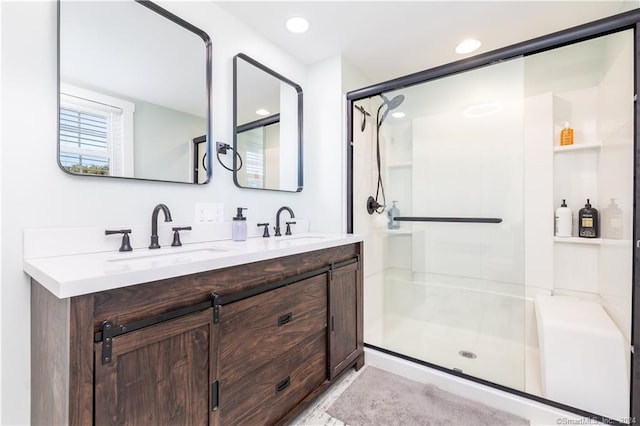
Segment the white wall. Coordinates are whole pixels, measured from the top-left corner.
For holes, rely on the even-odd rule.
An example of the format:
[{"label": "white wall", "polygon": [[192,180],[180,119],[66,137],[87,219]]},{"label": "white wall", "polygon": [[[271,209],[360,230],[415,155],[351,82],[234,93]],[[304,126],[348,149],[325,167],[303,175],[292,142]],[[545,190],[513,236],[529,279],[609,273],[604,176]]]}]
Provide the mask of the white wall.
[{"label": "white wall", "polygon": [[190,114],[139,100],[135,103],[134,124],[134,176],[142,178],[188,182],[193,181],[193,138],[201,136],[205,133],[206,125],[206,119]]},{"label": "white wall", "polygon": [[[2,248],[0,245],[0,401],[2,401],[2,367],[1,369],[2,361],[2,351],[4,346],[2,343],[2,308],[1,299],[2,292],[1,288],[3,267],[2,266]],[[3,47],[3,31],[0,30],[0,100],[3,99],[3,70],[4,56],[2,55]],[[3,186],[2,185],[3,180],[2,178],[2,174],[0,171],[0,241],[2,241],[3,234],[2,233],[2,208],[3,204],[1,195]],[[3,103],[5,102],[0,101],[0,129],[4,128]],[[0,166],[2,163],[2,143],[3,139],[1,129],[0,131]],[[3,8],[0,2],[0,25],[3,21]],[[0,402],[0,423],[2,418],[2,405]]]},{"label": "white wall", "polygon": [[[0,212],[2,236],[0,319],[2,340],[0,390],[2,398],[0,424],[29,424],[30,395],[30,295],[29,278],[22,271],[22,236],[24,228],[92,226],[128,226],[148,224],[153,206],[162,201],[170,207],[175,223],[193,222],[194,202],[221,202],[225,204],[225,219],[230,220],[237,206],[248,207],[247,215],[250,219],[274,222],[276,209],[284,204],[292,207],[298,217],[310,218],[312,231],[341,231],[343,220],[343,173],[338,171],[344,149],[341,131],[340,62],[330,61],[308,69],[215,5],[203,2],[165,2],[163,6],[207,32],[213,40],[214,141],[232,142],[232,57],[239,52],[245,53],[301,85],[305,95],[305,187],[301,194],[239,189],[234,186],[231,173],[224,170],[216,162],[212,183],[202,186],[70,176],[62,172],[56,162],[56,2],[1,2],[2,116],[2,154],[0,170],[2,208]],[[222,158],[231,165],[231,157]]]},{"label": "white wall", "polygon": [[313,204],[315,211],[314,228],[319,231],[344,230],[344,207],[346,203],[344,177],[346,173],[344,166],[345,149],[343,148],[342,113],[341,57],[338,55],[322,61],[309,70],[307,97],[314,102],[305,102],[304,111],[305,116],[314,118],[305,122],[305,132],[308,136],[303,148],[305,161],[305,174],[316,176],[316,179],[306,181],[305,186],[314,196]]}]

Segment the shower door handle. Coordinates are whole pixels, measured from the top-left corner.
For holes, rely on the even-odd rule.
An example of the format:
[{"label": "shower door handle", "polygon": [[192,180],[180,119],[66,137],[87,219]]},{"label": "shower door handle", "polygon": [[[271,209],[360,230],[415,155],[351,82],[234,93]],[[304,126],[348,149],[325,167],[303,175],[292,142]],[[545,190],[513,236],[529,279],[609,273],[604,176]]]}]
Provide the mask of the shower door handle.
[{"label": "shower door handle", "polygon": [[462,217],[413,217],[401,216],[399,217],[393,217],[392,220],[402,222],[438,222],[461,223],[501,223],[503,218],[484,218]]}]

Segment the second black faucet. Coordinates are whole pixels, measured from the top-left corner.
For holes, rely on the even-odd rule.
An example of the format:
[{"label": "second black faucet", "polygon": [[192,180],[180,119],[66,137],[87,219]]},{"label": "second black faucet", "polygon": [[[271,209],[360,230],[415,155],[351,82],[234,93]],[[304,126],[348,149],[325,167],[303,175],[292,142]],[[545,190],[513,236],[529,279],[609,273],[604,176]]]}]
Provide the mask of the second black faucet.
[{"label": "second black faucet", "polygon": [[162,210],[165,218],[165,222],[171,222],[172,220],[170,211],[168,207],[164,204],[158,204],[154,209],[152,213],[151,226],[152,227],[151,234],[151,243],[148,249],[157,249],[161,247],[158,242],[158,215],[161,209]]},{"label": "second black faucet", "polygon": [[274,227],[275,232],[274,236],[281,236],[280,227],[280,214],[285,210],[289,212],[291,218],[296,218],[292,209],[286,206],[282,206],[277,212],[276,217],[276,224],[275,229]]}]

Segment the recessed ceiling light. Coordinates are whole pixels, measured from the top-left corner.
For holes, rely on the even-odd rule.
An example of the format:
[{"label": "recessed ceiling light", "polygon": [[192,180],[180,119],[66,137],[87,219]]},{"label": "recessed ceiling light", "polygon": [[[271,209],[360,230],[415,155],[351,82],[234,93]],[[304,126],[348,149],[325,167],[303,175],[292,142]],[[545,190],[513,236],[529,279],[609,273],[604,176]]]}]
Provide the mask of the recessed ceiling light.
[{"label": "recessed ceiling light", "polygon": [[287,20],[286,25],[288,30],[294,33],[302,33],[306,32],[309,28],[309,22],[305,18],[299,17],[292,17]]},{"label": "recessed ceiling light", "polygon": [[399,111],[392,113],[392,115],[395,118],[403,118],[405,117],[405,113],[400,111]]},{"label": "recessed ceiling light", "polygon": [[256,109],[256,114],[260,116],[266,116],[270,114],[268,110],[264,109],[258,109],[257,111]]},{"label": "recessed ceiling light", "polygon": [[467,54],[472,52],[476,50],[481,46],[481,42],[479,40],[473,39],[467,39],[458,44],[458,45],[455,50],[457,54]]}]

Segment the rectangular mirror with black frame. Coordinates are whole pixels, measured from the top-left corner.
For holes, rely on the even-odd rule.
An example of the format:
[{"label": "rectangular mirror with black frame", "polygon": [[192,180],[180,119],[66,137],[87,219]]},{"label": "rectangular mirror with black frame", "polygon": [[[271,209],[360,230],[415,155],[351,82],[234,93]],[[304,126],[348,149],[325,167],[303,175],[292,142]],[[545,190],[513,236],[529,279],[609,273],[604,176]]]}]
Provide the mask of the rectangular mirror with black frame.
[{"label": "rectangular mirror with black frame", "polygon": [[234,151],[234,182],[240,188],[264,189],[295,192],[301,191],[303,186],[302,171],[302,90],[300,86],[244,54],[240,53],[234,57]]},{"label": "rectangular mirror with black frame", "polygon": [[110,177],[202,184],[211,180],[210,153],[211,115],[211,40],[205,32],[149,1],[58,1],[59,109],[58,136],[58,163],[65,172],[76,175]]}]

